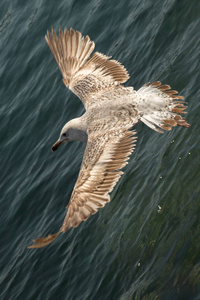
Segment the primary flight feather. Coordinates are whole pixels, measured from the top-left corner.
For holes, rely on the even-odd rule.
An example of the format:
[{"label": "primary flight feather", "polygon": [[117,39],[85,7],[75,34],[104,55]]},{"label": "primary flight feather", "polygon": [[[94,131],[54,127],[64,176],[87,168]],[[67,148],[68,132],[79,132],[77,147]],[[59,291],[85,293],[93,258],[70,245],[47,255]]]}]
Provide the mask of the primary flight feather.
[{"label": "primary flight feather", "polygon": [[61,144],[67,141],[78,141],[87,142],[78,178],[70,199],[66,216],[60,229],[57,233],[41,238],[35,239],[33,244],[28,248],[40,248],[46,246],[56,239],[59,234],[68,230],[72,227],[76,227],[83,221],[87,220],[91,214],[94,214],[110,200],[110,193],[123,173],[121,170],[128,162],[129,157],[134,149],[136,141],[136,132],[131,129],[141,121],[151,128],[159,132],[170,129],[177,125],[187,127],[190,126],[180,114],[185,113],[186,103],[182,101],[183,97],[178,95],[177,91],[171,89],[169,85],[163,85],[158,81],[152,84],[147,83],[136,92],[133,87],[126,87],[121,85],[129,79],[128,71],[118,62],[105,55],[98,52],[92,53],[96,45],[87,37],[83,37],[80,32],[70,29],[70,33],[65,27],[64,33],[60,28],[58,37],[52,28],[52,34],[47,32],[46,40],[52,52],[62,74],[64,83],[72,92],[78,96],[83,103],[86,111],[80,118],[73,119],[64,126],[57,142],[51,147],[54,152]]}]

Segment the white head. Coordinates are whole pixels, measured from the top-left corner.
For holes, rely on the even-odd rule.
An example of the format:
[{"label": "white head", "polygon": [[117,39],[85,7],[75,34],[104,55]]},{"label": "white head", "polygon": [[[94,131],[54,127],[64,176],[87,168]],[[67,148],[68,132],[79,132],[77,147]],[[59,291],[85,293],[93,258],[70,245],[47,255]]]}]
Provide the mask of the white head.
[{"label": "white head", "polygon": [[86,129],[80,121],[81,118],[75,118],[77,119],[72,119],[72,120],[65,124],[61,131],[60,136],[57,142],[53,145],[52,150],[53,152],[58,149],[58,147],[62,144],[67,141],[78,141],[87,142],[87,134]]}]

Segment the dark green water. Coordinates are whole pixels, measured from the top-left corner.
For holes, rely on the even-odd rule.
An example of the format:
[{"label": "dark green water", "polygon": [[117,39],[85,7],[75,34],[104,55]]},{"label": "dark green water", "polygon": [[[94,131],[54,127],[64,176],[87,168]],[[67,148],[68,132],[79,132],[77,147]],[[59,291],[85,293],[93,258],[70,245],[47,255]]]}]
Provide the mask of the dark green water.
[{"label": "dark green water", "polygon": [[[10,300],[21,299],[77,299],[117,299],[122,300],[143,299],[200,299],[200,133],[199,129],[200,97],[200,0],[171,0],[161,1],[141,0],[123,1],[105,0],[77,1],[73,0],[49,1],[14,1],[0,0],[0,154],[0,271],[0,299]],[[61,236],[52,244],[46,248],[35,250],[27,250],[33,238],[55,232],[60,228],[66,212],[65,207],[68,202],[79,171],[84,149],[84,145],[77,142],[62,146],[57,153],[51,153],[51,147],[58,137],[62,126],[69,120],[82,114],[84,110],[80,101],[66,89],[61,80],[61,75],[44,39],[47,29],[56,28],[60,25],[68,28],[72,27],[91,37],[95,42],[97,51],[110,55],[124,64],[132,76],[126,85],[132,85],[137,89],[147,82],[159,80],[170,85],[184,95],[189,104],[187,118],[192,127],[188,129],[180,127],[162,135],[154,132],[142,124],[136,126],[138,140],[136,150],[132,156],[123,176],[112,194],[111,202],[85,223]]]}]

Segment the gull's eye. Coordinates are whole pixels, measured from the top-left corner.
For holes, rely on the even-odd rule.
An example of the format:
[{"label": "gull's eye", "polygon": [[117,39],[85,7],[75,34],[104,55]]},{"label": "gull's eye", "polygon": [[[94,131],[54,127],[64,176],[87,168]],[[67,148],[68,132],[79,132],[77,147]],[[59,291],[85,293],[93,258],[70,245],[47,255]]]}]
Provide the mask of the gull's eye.
[{"label": "gull's eye", "polygon": [[66,133],[63,133],[63,136],[66,137]]}]

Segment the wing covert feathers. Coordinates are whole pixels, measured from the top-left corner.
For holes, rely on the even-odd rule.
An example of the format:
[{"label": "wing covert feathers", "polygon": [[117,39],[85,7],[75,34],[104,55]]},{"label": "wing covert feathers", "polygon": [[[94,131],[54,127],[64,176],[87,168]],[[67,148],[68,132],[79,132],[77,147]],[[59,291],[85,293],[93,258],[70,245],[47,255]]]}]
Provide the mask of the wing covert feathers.
[{"label": "wing covert feathers", "polygon": [[160,81],[152,83],[152,84],[148,83],[138,90],[137,94],[138,94],[138,102],[137,106],[141,121],[154,130],[163,133],[162,129],[169,131],[172,127],[177,126],[189,127],[190,126],[186,121],[180,114],[184,114],[187,107],[187,103],[183,101],[184,97],[179,95],[177,91],[171,89],[170,85],[161,85]]},{"label": "wing covert feathers", "polygon": [[92,93],[94,99],[96,94],[98,94],[113,88],[113,85],[124,83],[129,79],[129,75],[125,67],[115,60],[109,60],[112,58],[98,52],[94,53],[91,57],[91,54],[95,47],[94,41],[93,43],[88,36],[82,37],[81,33],[71,28],[69,33],[65,27],[64,32],[59,27],[59,33],[58,37],[52,28],[52,35],[47,31],[46,41],[49,47],[52,52],[62,74],[64,84],[76,94],[82,101],[86,108],[86,106]]},{"label": "wing covert feathers", "polygon": [[128,130],[117,136],[115,132],[104,137],[100,136],[94,136],[89,138],[84,155],[82,164],[78,179],[71,197],[69,205],[69,209],[61,229],[63,233],[72,227],[76,227],[83,221],[87,220],[90,215],[96,213],[100,207],[104,207],[106,203],[110,201],[109,193],[111,192],[123,173],[120,169],[121,169],[126,165],[130,155],[133,152],[136,139],[133,135],[136,133]]},{"label": "wing covert feathers", "polygon": [[[120,178],[123,173],[121,170],[128,162],[130,156],[134,149],[136,139],[135,132],[128,130],[140,120],[154,130],[161,132],[168,130],[177,125],[186,127],[190,126],[180,114],[185,113],[186,103],[176,90],[171,90],[169,85],[161,85],[160,81],[146,84],[136,92],[131,88],[126,88],[118,85],[125,82],[129,77],[128,73],[124,67],[118,62],[103,54],[97,52],[92,55],[95,45],[88,36],[82,37],[81,33],[72,29],[68,32],[65,27],[64,33],[59,27],[59,36],[56,35],[52,28],[52,34],[47,32],[46,40],[53,54],[63,76],[63,82],[69,88],[82,100],[86,108],[102,97],[106,101],[118,99],[119,100],[116,104],[117,109],[112,108],[110,113],[103,118],[91,119],[87,126],[88,140],[78,178],[67,207],[68,209],[65,219],[59,231],[52,235],[34,240],[35,244],[28,248],[40,248],[46,246],[52,242],[58,237],[60,233],[65,232],[72,227],[77,227],[81,222],[86,220],[100,208],[105,206],[110,200],[110,193]],[[103,109],[103,105],[99,105],[99,109]],[[91,111],[95,111],[93,106],[91,106]]]},{"label": "wing covert feathers", "polygon": [[70,200],[67,213],[62,226],[58,232],[58,233],[34,240],[35,244],[28,248],[40,248],[46,246],[56,239],[61,232],[65,232],[72,227],[77,227],[82,221],[86,221],[90,215],[95,214],[98,210],[100,208],[104,207],[106,203],[110,201],[109,193],[111,192],[123,173],[120,169],[126,165],[130,155],[133,152],[136,140],[135,133],[131,131],[117,132],[113,131],[104,136],[93,135],[89,136],[82,163],[79,175]]},{"label": "wing covert feathers", "polygon": [[112,57],[109,57],[105,55],[98,52],[95,52],[89,60],[86,65],[91,65],[89,64],[94,63],[95,65],[95,70],[99,70],[103,77],[110,77],[112,81],[115,81],[119,83],[123,83],[127,81],[129,79],[129,75],[125,67],[117,61],[115,60],[108,60]]}]

